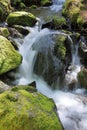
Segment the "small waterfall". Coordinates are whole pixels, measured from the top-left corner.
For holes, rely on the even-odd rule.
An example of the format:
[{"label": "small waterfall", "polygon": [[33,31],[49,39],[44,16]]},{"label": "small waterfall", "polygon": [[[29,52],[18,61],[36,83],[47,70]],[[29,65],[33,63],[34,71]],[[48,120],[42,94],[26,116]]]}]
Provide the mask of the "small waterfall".
[{"label": "small waterfall", "polygon": [[66,1],[64,0],[53,0],[53,5],[51,6],[51,10],[58,12],[58,11],[62,9],[63,3]]},{"label": "small waterfall", "polygon": [[[72,62],[68,69],[68,70],[65,77],[66,86],[65,90],[67,88],[69,84],[73,84],[72,83],[76,85],[77,88],[78,83],[76,83],[77,81],[77,75],[81,68],[81,65],[80,60],[78,54],[78,42],[75,46],[74,51],[72,53]],[[75,86],[74,85],[74,87],[75,87]]]},{"label": "small waterfall", "polygon": [[[40,31],[39,32],[37,27],[33,27],[35,28],[30,28],[31,32],[30,34],[25,37],[23,44],[19,46],[19,50],[23,57],[23,61],[22,64],[19,69],[20,78],[18,80],[18,84],[27,84],[33,81],[36,81],[37,90],[48,97],[53,99],[57,107],[57,111],[59,115],[61,121],[65,129],[66,130],[87,130],[87,99],[84,95],[84,92],[86,92],[82,90],[78,90],[71,92],[65,92],[58,90],[52,90],[50,86],[48,86],[46,82],[40,77],[37,76],[33,74],[33,67],[37,53],[36,51],[32,49],[32,46],[36,41],[39,37],[45,36],[48,34],[58,34],[61,32],[55,31],[50,31],[50,30],[46,28]],[[78,56],[78,46],[76,45],[75,53],[73,55],[72,65],[74,66],[75,64],[75,69],[72,69],[72,72],[67,76],[71,78],[67,80],[69,80],[72,79],[73,75],[75,79],[77,77],[75,76],[80,68],[80,64]],[[72,74],[74,73],[76,74]]]},{"label": "small waterfall", "polygon": [[[22,41],[16,39],[16,42],[17,40],[19,47],[19,51],[23,57],[23,60],[18,72],[17,75],[19,74],[19,78],[16,80],[17,84],[28,84],[33,81],[36,81],[37,90],[48,97],[53,99],[57,107],[57,111],[59,115],[61,121],[63,125],[65,130],[87,130],[87,102],[86,91],[81,89],[77,89],[71,92],[56,90],[51,89],[51,87],[47,85],[47,84],[43,79],[42,77],[37,76],[33,73],[33,69],[36,57],[37,57],[37,51],[35,50],[33,50],[32,46],[41,36],[41,38],[46,36],[49,34],[59,34],[61,33],[58,31],[52,31],[46,28],[42,30],[40,30],[40,26],[38,29],[38,26],[36,26],[32,28],[29,28],[30,32],[29,35],[26,36],[22,42],[24,43],[19,43]],[[77,73],[79,72],[80,68],[80,61],[78,55],[78,45],[75,45],[75,50],[72,57],[72,62],[68,69],[65,79],[66,81],[65,87],[66,87],[70,84],[73,79],[77,80]],[[54,5],[52,6],[51,7],[52,10],[56,10],[57,11],[61,9],[63,4],[65,0],[53,0]],[[37,48],[38,48],[40,42],[40,40],[38,44],[36,44]],[[68,36],[70,41],[72,42],[69,36]],[[67,34],[62,33],[61,34],[65,35]],[[50,43],[52,41],[49,41],[49,45]]]}]

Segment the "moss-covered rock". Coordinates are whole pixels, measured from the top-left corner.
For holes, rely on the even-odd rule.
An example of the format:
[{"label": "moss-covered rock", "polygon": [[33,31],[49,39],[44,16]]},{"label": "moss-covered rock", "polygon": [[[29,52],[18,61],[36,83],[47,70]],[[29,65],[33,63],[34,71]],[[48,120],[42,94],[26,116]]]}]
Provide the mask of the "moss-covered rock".
[{"label": "moss-covered rock", "polygon": [[10,33],[8,29],[4,27],[0,27],[0,35],[5,36],[3,37],[7,37],[11,34]]},{"label": "moss-covered rock", "polygon": [[14,25],[13,27],[21,33],[21,34],[26,35],[29,33],[29,30],[22,26],[18,25]]},{"label": "moss-covered rock", "polygon": [[49,17],[45,19],[45,22],[42,26],[42,28],[46,28],[45,27],[53,29],[63,29],[68,28],[66,20],[64,17],[59,17],[55,15],[56,16],[47,16]]},{"label": "moss-covered rock", "polygon": [[63,17],[60,17],[54,16],[52,21],[55,28],[56,29],[61,29],[65,26],[67,26],[66,21],[67,20]]},{"label": "moss-covered rock", "polygon": [[70,53],[71,49],[71,44],[69,40],[68,42],[68,38],[67,35],[63,35],[61,34],[57,36],[56,39],[55,45],[54,48],[54,55],[55,55],[59,58],[64,61],[66,61],[66,58],[67,56],[70,61],[71,57],[71,51]]},{"label": "moss-covered rock", "polygon": [[17,12],[13,12],[8,15],[7,20],[6,20],[9,26],[16,25],[30,26],[34,26],[34,25],[36,22],[37,21],[35,16],[33,14],[23,11],[15,11]]},{"label": "moss-covered rock", "polygon": [[71,20],[72,24],[77,24],[77,20],[79,16],[79,12],[80,13],[82,6],[83,8],[82,0],[66,0],[63,11],[62,10],[62,14]]},{"label": "moss-covered rock", "polygon": [[77,23],[79,27],[79,28],[83,29],[82,28],[86,29],[87,25],[87,10],[83,10],[85,11],[81,11],[78,17],[77,22]]},{"label": "moss-covered rock", "polygon": [[22,60],[22,58],[20,54],[16,51],[12,45],[9,40],[2,36],[0,36],[0,75],[13,69],[19,66]]},{"label": "moss-covered rock", "polygon": [[10,0],[0,0],[0,21],[6,20],[5,19],[7,16],[12,10],[12,9],[11,5]]},{"label": "moss-covered rock", "polygon": [[79,48],[78,49],[79,55],[81,59],[82,65],[83,63],[86,67],[87,65],[87,46],[85,42],[80,42],[79,44]]},{"label": "moss-covered rock", "polygon": [[48,6],[52,4],[52,1],[50,0],[40,0],[41,7],[42,6]]},{"label": "moss-covered rock", "polygon": [[26,5],[28,7],[33,5],[40,6],[48,6],[52,4],[52,0],[13,0],[11,1],[12,5],[13,6],[17,8],[24,8]]},{"label": "moss-covered rock", "polygon": [[23,88],[19,87],[19,89],[17,89],[14,91],[13,89],[5,92],[1,94],[0,95],[0,129],[3,130],[63,130],[63,129],[58,118],[56,113],[55,112],[55,106],[52,100],[44,96],[40,93],[35,91],[36,92],[29,92],[29,88],[27,91],[25,87],[30,88],[26,86]]},{"label": "moss-covered rock", "polygon": [[87,89],[87,69],[83,68],[78,74],[78,80],[82,88],[83,87]]},{"label": "moss-covered rock", "polygon": [[[55,86],[57,79],[60,83],[61,81],[59,80],[64,78],[66,68],[68,68],[68,66],[70,63],[72,58],[70,57],[72,57],[71,50],[71,43],[68,38],[67,35],[61,34],[50,34],[43,36],[39,39],[37,40],[36,45],[35,47],[35,44],[33,44],[33,48],[38,51],[38,53],[35,61],[34,68],[34,73],[36,73],[38,75],[43,77],[44,79],[50,86],[55,87]],[[37,46],[39,46],[39,50],[37,47]]]}]

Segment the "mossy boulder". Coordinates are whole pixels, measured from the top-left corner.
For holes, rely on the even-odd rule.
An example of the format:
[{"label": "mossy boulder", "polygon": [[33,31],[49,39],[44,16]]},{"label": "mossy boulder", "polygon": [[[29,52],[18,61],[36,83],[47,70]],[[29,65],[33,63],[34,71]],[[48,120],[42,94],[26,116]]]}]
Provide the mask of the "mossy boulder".
[{"label": "mossy boulder", "polygon": [[7,29],[9,28],[4,27],[0,27],[0,35],[5,36],[3,37],[8,37],[10,34],[9,30]]},{"label": "mossy boulder", "polygon": [[[42,76],[47,83],[52,87],[54,88],[57,80],[61,83],[61,81],[60,80],[64,78],[65,73],[66,69],[70,63],[71,61],[72,54],[71,53],[71,43],[68,38],[67,35],[61,34],[50,34],[43,36],[38,39],[34,45],[33,43],[33,50],[34,48],[37,52],[37,55],[34,66],[34,73],[35,73],[40,76]],[[39,46],[39,48],[36,47]]]},{"label": "mossy boulder", "polygon": [[82,6],[83,8],[82,0],[66,0],[64,6],[62,13],[62,14],[68,18],[69,18],[72,23],[73,25],[74,23],[74,27],[77,23],[77,20],[79,16]]},{"label": "mossy boulder", "polygon": [[84,29],[86,29],[87,25],[87,10],[82,10],[84,11],[81,11],[77,20],[77,25],[78,23],[79,28]]},{"label": "mossy boulder", "polygon": [[86,63],[87,59],[87,46],[85,42],[83,41],[79,43],[79,47],[78,50],[81,61],[81,63],[85,65],[86,67],[87,65],[87,61]]},{"label": "mossy boulder", "polygon": [[19,66],[22,60],[22,58],[20,54],[16,51],[12,45],[9,40],[2,36],[0,36],[0,75],[9,71],[13,69],[14,69]]},{"label": "mossy boulder", "polygon": [[67,29],[68,28],[66,20],[64,17],[54,16],[48,16],[48,18],[46,18],[45,22],[42,26],[42,28],[46,28],[45,27],[53,29]]},{"label": "mossy boulder", "polygon": [[87,69],[83,68],[81,68],[83,69],[79,72],[77,78],[78,76],[78,80],[81,86],[82,87],[87,89]]},{"label": "mossy boulder", "polygon": [[7,16],[12,10],[12,9],[11,5],[10,0],[0,0],[0,21],[4,21]]},{"label": "mossy boulder", "polygon": [[48,6],[52,4],[52,0],[12,0],[11,2],[12,6],[16,7],[17,8],[25,8],[26,5],[28,7],[33,5],[40,6]]},{"label": "mossy boulder", "polygon": [[32,14],[28,12],[22,11],[15,11],[17,12],[13,12],[8,15],[7,20],[6,20],[8,25],[10,26],[15,25],[29,26],[34,26],[34,25],[36,22],[37,21],[35,16]]},{"label": "mossy boulder", "polygon": [[31,92],[29,88],[29,86],[24,86],[24,89],[23,87],[15,88],[11,90],[5,92],[1,94],[0,95],[0,129],[3,130],[63,130],[63,129],[56,113],[55,112],[55,107],[54,102],[50,99],[49,99],[40,93],[35,91]]},{"label": "mossy boulder", "polygon": [[67,36],[68,35],[63,35],[61,34],[57,36],[56,39],[54,47],[54,55],[55,55],[63,61],[66,61],[66,57],[68,57],[68,58],[67,61],[68,59],[71,60],[71,46],[72,46],[70,42],[71,41],[67,41],[69,40]]}]

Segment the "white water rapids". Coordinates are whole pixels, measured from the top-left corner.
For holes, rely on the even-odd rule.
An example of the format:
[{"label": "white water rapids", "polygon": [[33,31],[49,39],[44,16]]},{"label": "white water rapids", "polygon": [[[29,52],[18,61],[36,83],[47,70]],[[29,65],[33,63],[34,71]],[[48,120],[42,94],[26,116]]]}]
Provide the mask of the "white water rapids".
[{"label": "white water rapids", "polygon": [[[15,81],[19,84],[21,84],[23,85],[31,83],[32,81],[36,81],[37,89],[40,92],[48,97],[53,99],[57,107],[57,111],[59,115],[61,121],[65,130],[87,130],[87,98],[86,91],[81,89],[77,89],[71,92],[64,91],[60,90],[52,90],[50,86],[48,86],[44,80],[40,77],[36,76],[33,72],[34,63],[37,55],[37,53],[36,51],[32,49],[32,46],[39,37],[47,36],[49,34],[57,34],[61,32],[59,32],[51,31],[46,28],[40,31],[38,31],[38,27],[37,26],[33,28],[29,28],[30,30],[30,31],[29,35],[26,36],[23,41],[23,44],[20,43],[20,41],[18,41],[19,45],[19,51],[23,57],[23,61],[19,69],[19,70],[18,74],[20,78],[17,80]],[[77,52],[78,48],[76,45],[76,50],[74,54],[73,55],[73,59],[72,63],[70,67],[72,67],[72,71],[68,71],[66,75],[67,84],[66,85],[73,79],[77,80],[77,73],[79,72],[80,68],[80,63]],[[55,1],[53,0],[55,5],[51,6],[51,9],[56,9],[58,12],[57,7],[62,7],[62,2],[63,4],[64,0],[58,0],[60,1],[55,0]],[[58,4],[57,6],[56,8],[56,4]]]}]

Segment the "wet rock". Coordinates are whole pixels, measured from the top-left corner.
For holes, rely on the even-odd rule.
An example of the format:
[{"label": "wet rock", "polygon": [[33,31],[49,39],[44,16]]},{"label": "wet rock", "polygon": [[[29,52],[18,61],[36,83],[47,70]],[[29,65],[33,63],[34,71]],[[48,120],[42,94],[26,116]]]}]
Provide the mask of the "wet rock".
[{"label": "wet rock", "polygon": [[10,0],[0,0],[0,21],[4,21],[9,13],[13,10],[11,6]]},{"label": "wet rock", "polygon": [[32,86],[36,88],[36,82],[34,81],[31,83],[29,83],[29,86]]},{"label": "wet rock", "polygon": [[72,91],[72,90],[76,88],[77,81],[74,79],[69,83],[71,84],[68,84],[68,90]]},{"label": "wet rock", "polygon": [[82,68],[81,70],[78,74],[78,80],[82,88],[86,88],[87,90],[87,69],[83,67]]},{"label": "wet rock", "polygon": [[23,38],[22,34],[19,32],[17,32],[19,31],[14,28],[8,28],[9,32],[10,32],[10,36],[14,38]]},{"label": "wet rock", "polygon": [[8,37],[10,34],[9,30],[7,29],[9,28],[4,27],[0,27],[0,35],[5,36],[3,37]]},{"label": "wet rock", "polygon": [[[71,57],[71,47],[70,43],[71,44],[67,36],[65,36],[62,34],[57,34],[53,35],[49,35],[44,37],[46,38],[42,37],[37,42],[35,47],[35,43],[33,46],[34,49],[38,51],[38,53],[35,61],[34,68],[34,73],[35,73],[40,76],[42,76],[47,83],[52,86],[56,86],[55,85],[57,81],[61,82],[60,79],[63,79],[65,74],[66,68],[68,68],[69,63],[70,63],[72,58]],[[39,48],[36,47],[39,46]],[[44,39],[46,40],[43,40]]]},{"label": "wet rock", "polygon": [[71,37],[74,44],[78,43],[78,42],[80,39],[80,33],[74,33],[69,36]]},{"label": "wet rock", "polygon": [[63,17],[53,16],[49,17],[48,17],[46,21],[48,22],[45,22],[42,26],[42,28],[47,28],[45,27],[52,29],[67,29],[68,27],[66,21],[67,20]]},{"label": "wet rock", "polygon": [[85,65],[87,65],[86,60],[87,62],[87,47],[86,43],[82,41],[83,42],[80,42],[78,50],[79,51],[79,55],[81,58],[81,62]]},{"label": "wet rock", "polygon": [[17,12],[13,12],[8,15],[7,20],[6,20],[8,25],[10,26],[15,25],[29,26],[34,26],[34,25],[36,22],[37,21],[35,16],[32,14],[28,12],[22,11],[15,11]]},{"label": "wet rock", "polygon": [[25,36],[29,33],[29,30],[22,26],[18,25],[14,25],[13,27],[17,30],[19,31],[17,32],[19,32]]},{"label": "wet rock", "polygon": [[10,87],[1,81],[0,82],[0,93],[1,93],[9,89]]},{"label": "wet rock", "polygon": [[85,8],[85,3],[84,5],[83,1],[79,0],[66,0],[64,6],[62,13],[64,16],[70,19],[71,23],[73,26],[71,26],[75,29],[79,27],[80,29],[84,24],[83,16],[81,14],[83,13],[81,13],[84,8]]}]

